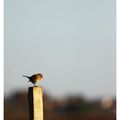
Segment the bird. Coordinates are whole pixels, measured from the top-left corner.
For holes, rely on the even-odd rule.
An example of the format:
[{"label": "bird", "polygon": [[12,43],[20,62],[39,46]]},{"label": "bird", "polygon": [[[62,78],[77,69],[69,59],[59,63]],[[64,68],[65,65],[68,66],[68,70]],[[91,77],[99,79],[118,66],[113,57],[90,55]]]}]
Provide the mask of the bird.
[{"label": "bird", "polygon": [[31,76],[28,76],[24,75],[22,76],[28,78],[30,80],[27,82],[32,82],[36,88],[36,83],[42,80],[43,79],[43,75],[40,73],[38,73]]}]

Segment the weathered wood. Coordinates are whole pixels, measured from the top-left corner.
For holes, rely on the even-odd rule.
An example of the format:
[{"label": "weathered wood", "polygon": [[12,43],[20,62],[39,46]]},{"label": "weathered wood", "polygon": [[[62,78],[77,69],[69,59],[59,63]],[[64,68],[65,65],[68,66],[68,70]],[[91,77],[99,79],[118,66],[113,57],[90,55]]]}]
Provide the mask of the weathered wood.
[{"label": "weathered wood", "polygon": [[43,104],[42,91],[42,87],[29,87],[28,92],[29,107],[29,114],[30,120],[43,120]]}]

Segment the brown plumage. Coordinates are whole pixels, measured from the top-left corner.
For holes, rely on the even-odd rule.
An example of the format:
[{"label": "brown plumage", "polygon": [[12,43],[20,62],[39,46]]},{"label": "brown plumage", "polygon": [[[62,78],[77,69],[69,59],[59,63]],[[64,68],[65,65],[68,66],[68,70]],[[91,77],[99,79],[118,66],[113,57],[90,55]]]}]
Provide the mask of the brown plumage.
[{"label": "brown plumage", "polygon": [[22,77],[26,77],[30,80],[27,82],[31,82],[35,85],[33,86],[37,86],[34,84],[36,83],[43,79],[43,75],[40,73],[36,74],[35,74],[29,77],[29,76],[22,75],[24,76]]}]

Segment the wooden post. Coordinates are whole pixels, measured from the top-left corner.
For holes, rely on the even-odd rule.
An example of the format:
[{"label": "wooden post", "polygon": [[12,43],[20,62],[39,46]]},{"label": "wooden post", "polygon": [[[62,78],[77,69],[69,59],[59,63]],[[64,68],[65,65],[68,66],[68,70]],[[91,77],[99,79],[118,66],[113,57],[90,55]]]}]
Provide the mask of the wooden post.
[{"label": "wooden post", "polygon": [[29,114],[30,120],[43,120],[43,104],[42,91],[42,87],[29,87],[28,92],[29,107]]}]

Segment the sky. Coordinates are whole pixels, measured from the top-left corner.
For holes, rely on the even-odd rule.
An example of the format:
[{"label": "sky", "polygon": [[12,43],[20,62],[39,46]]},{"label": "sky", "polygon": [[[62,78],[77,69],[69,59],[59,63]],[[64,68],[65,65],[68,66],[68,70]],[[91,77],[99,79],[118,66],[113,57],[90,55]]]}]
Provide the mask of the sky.
[{"label": "sky", "polygon": [[115,47],[116,40],[115,33],[116,35],[115,20],[116,22],[115,15],[115,0],[50,0],[52,1],[46,0],[45,1],[39,0],[22,0],[18,1],[14,0],[5,0],[4,23],[4,42],[5,46],[4,57],[4,90],[6,95],[13,92],[17,90],[27,90],[29,86],[32,86],[32,83],[28,83],[26,79],[21,76],[26,75],[30,76],[35,73],[42,73],[44,77],[43,81],[40,83],[47,92],[55,96],[62,96],[68,94],[83,94],[89,97],[108,96],[115,95],[116,91],[116,82],[115,53],[116,45]]}]

